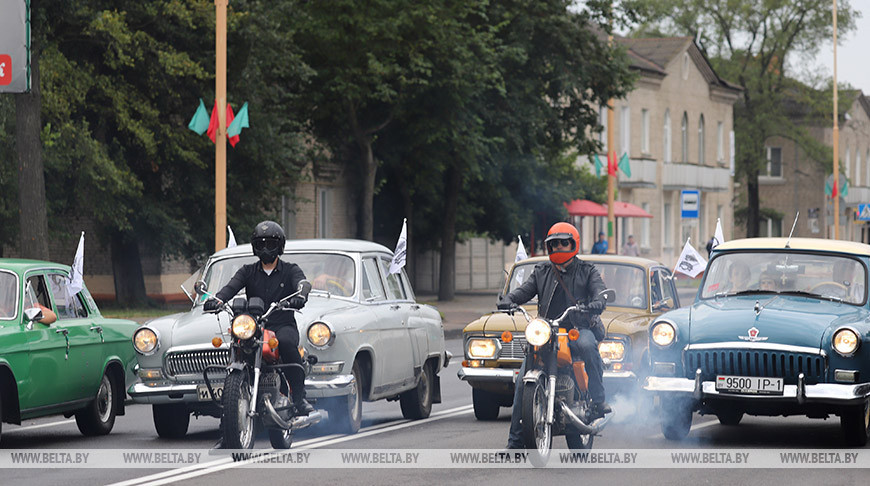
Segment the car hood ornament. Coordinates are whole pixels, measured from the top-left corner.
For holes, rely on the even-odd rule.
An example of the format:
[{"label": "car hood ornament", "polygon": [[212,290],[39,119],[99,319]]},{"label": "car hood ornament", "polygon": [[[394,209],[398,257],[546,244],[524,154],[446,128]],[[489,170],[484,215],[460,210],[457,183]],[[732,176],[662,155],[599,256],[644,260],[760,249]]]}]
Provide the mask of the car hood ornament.
[{"label": "car hood ornament", "polygon": [[759,337],[759,330],[755,327],[751,327],[747,332],[748,336],[737,336],[742,340],[751,342],[755,342],[764,341],[768,340],[768,337]]}]

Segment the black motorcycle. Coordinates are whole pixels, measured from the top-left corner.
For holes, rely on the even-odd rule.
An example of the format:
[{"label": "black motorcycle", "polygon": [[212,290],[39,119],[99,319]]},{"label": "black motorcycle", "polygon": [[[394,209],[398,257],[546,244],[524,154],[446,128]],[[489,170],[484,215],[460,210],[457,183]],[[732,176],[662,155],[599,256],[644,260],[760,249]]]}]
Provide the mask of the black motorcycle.
[{"label": "black motorcycle", "polygon": [[[321,412],[316,410],[305,416],[297,414],[296,407],[289,398],[291,389],[284,373],[301,373],[307,377],[311,367],[318,359],[314,356],[309,356],[301,363],[280,363],[278,352],[278,342],[273,332],[265,328],[269,316],[276,312],[297,311],[288,305],[291,298],[298,295],[307,297],[312,285],[303,279],[297,291],[265,309],[264,301],[258,297],[234,299],[231,305],[224,303],[215,312],[228,312],[231,318],[230,335],[230,358],[227,366],[212,365],[205,368],[203,372],[205,382],[211,397],[221,408],[221,427],[223,447],[229,449],[252,449],[255,439],[255,430],[261,425],[267,428],[272,448],[287,449],[291,447],[294,432],[320,422],[322,418]],[[222,384],[212,383],[208,375],[225,370],[226,376]],[[217,336],[212,342],[217,348],[223,344],[223,339]],[[205,284],[198,282],[198,291],[206,295]]]}]

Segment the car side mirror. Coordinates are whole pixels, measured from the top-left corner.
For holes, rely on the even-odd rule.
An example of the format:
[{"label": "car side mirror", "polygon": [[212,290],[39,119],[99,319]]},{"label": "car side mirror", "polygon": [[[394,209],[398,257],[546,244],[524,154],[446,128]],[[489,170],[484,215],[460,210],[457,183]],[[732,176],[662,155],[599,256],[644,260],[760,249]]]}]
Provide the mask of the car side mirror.
[{"label": "car side mirror", "polygon": [[24,311],[26,322],[27,320],[27,329],[30,330],[33,328],[33,322],[41,320],[44,316],[41,308],[37,307],[32,307],[34,308],[29,308]]},{"label": "car side mirror", "polygon": [[194,289],[197,294],[205,294],[208,288],[207,284],[202,280],[198,280],[194,285]]},{"label": "car side mirror", "polygon": [[615,301],[616,297],[616,293],[615,290],[611,289],[604,289],[599,295],[604,298],[607,303]]},{"label": "car side mirror", "polygon": [[671,310],[674,306],[674,302],[672,298],[668,298],[661,301],[654,303],[652,307],[653,311],[657,310],[666,309]]}]

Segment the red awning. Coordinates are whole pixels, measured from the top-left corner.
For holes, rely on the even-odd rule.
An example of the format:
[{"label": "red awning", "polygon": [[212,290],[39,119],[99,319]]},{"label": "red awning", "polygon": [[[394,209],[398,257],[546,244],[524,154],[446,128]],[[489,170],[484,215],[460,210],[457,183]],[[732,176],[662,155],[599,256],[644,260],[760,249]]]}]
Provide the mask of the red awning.
[{"label": "red awning", "polygon": [[[638,206],[626,202],[614,201],[614,211],[615,217],[624,217],[647,218],[653,218],[653,216]],[[607,211],[605,205],[605,212]]]},{"label": "red awning", "polygon": [[603,206],[590,200],[574,200],[570,203],[563,203],[565,206],[569,214],[573,216],[608,216],[607,209]]}]

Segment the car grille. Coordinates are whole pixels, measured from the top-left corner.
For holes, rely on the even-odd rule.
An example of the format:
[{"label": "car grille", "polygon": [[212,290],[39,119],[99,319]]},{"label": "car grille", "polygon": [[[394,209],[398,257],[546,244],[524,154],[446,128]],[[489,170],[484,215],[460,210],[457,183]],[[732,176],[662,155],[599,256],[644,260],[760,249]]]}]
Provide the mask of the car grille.
[{"label": "car grille", "polygon": [[165,370],[167,375],[171,376],[195,374],[201,377],[204,369],[209,365],[227,366],[229,359],[229,349],[207,349],[205,350],[188,351],[169,353],[165,359]]},{"label": "car grille", "polygon": [[525,356],[523,347],[526,343],[525,337],[520,337],[514,336],[510,343],[502,342],[502,349],[498,359],[523,359]]},{"label": "car grille", "polygon": [[693,379],[697,369],[702,369],[702,380],[712,380],[717,375],[778,377],[784,378],[785,382],[792,384],[796,383],[798,374],[803,373],[807,383],[816,383],[825,381],[827,363],[825,357],[818,354],[765,350],[727,349],[714,349],[710,350],[689,350],[685,352],[686,376]]}]

